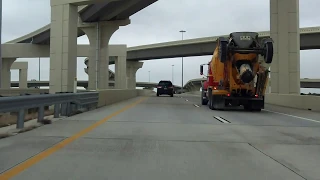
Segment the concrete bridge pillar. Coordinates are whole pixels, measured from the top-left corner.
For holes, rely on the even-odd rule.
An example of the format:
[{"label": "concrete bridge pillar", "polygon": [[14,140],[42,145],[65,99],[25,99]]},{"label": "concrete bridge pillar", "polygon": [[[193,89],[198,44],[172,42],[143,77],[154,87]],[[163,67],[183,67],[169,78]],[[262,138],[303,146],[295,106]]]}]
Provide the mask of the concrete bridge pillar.
[{"label": "concrete bridge pillar", "polygon": [[11,65],[11,69],[18,69],[19,71],[19,88],[24,88],[22,89],[28,88],[28,84],[27,80],[28,74],[28,62],[15,62]]},{"label": "concrete bridge pillar", "polygon": [[20,69],[19,72],[19,88],[24,89],[28,88],[27,78],[28,76],[28,69]]},{"label": "concrete bridge pillar", "polygon": [[1,81],[2,85],[1,83],[1,88],[11,88],[11,72],[10,70],[12,65],[16,59],[17,58],[3,58],[2,61],[2,69],[1,73],[2,72]]},{"label": "concrete bridge pillar", "polygon": [[50,43],[50,82],[49,84],[50,88],[49,93],[62,92],[73,92],[74,86],[74,82],[77,75],[76,71],[77,63],[77,45],[78,9],[76,5],[68,4],[54,4],[58,1],[51,0],[51,20]]},{"label": "concrete bridge pillar", "polygon": [[[81,29],[84,31],[88,38],[90,43],[90,49],[88,66],[90,67],[88,70],[89,79],[88,86],[89,89],[92,90],[96,89],[96,74],[98,74],[98,86],[97,84],[98,89],[108,89],[109,87],[109,41],[114,32],[119,29],[120,26],[124,26],[130,24],[130,20],[128,18],[127,20],[115,21],[102,22],[96,23],[85,23],[81,24]],[[96,62],[98,67],[96,71],[96,69]]]},{"label": "concrete bridge pillar", "polygon": [[143,64],[143,62],[139,62],[129,61],[127,63],[127,85],[128,89],[136,89],[136,73],[138,69],[142,68]]},{"label": "concrete bridge pillar", "polygon": [[127,61],[126,56],[117,56],[119,57],[115,57],[115,88],[118,89],[127,89]]},{"label": "concrete bridge pillar", "polygon": [[299,19],[299,0],[270,0],[270,34],[274,41],[274,59],[271,65],[271,93],[288,94],[300,94],[300,42]]}]

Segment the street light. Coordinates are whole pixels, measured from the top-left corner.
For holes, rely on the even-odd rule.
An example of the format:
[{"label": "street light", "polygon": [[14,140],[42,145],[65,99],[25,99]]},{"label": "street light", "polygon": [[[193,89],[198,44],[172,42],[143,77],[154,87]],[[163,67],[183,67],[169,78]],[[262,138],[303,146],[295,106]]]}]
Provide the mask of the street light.
[{"label": "street light", "polygon": [[150,71],[148,71],[149,75],[149,84],[150,82]]},{"label": "street light", "polygon": [[[182,58],[181,62],[182,60],[182,80],[181,93],[183,93],[183,57],[180,58]],[[182,35],[182,41],[183,39],[183,33],[187,32],[185,30],[181,30],[179,31]]]},{"label": "street light", "polygon": [[39,73],[38,71],[39,75],[39,82],[41,78],[40,77],[40,72],[41,74],[40,68],[41,70],[40,60],[40,56],[38,62],[39,60],[39,68],[38,66],[39,70],[38,68]]},{"label": "street light", "polygon": [[[2,32],[2,0],[0,0],[0,44],[2,44],[2,38],[1,40]],[[2,81],[2,55],[1,46],[0,49],[0,89],[3,82]]]},{"label": "street light", "polygon": [[172,65],[172,82],[174,85],[174,65]]}]

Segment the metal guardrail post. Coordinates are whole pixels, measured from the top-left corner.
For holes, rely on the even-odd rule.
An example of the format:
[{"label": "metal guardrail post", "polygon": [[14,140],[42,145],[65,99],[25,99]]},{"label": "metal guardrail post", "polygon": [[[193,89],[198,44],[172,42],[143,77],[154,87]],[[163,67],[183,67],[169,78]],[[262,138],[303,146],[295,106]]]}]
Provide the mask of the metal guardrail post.
[{"label": "metal guardrail post", "polygon": [[42,121],[44,117],[44,106],[40,106],[38,109],[38,118],[37,122],[42,122]]},{"label": "metal guardrail post", "polygon": [[66,116],[68,116],[68,118],[71,114],[71,103],[66,103]]},{"label": "metal guardrail post", "polygon": [[67,111],[67,103],[62,103],[61,106],[61,114],[62,116],[66,116],[67,114],[66,109]]},{"label": "metal guardrail post", "polygon": [[55,104],[54,107],[54,118],[59,118],[60,112],[60,104]]},{"label": "metal guardrail post", "polygon": [[24,109],[20,109],[18,113],[18,117],[16,127],[17,129],[21,129],[24,128],[25,113],[25,110]]}]

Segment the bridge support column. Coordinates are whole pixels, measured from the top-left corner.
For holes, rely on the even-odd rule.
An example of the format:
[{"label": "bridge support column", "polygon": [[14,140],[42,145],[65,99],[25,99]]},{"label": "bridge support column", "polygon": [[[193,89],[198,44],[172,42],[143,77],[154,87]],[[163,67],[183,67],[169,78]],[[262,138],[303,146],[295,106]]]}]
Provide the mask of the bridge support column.
[{"label": "bridge support column", "polygon": [[27,79],[28,73],[28,69],[20,69],[19,72],[19,88],[26,89],[24,88],[28,88],[27,82],[28,84]]},{"label": "bridge support column", "polygon": [[68,4],[56,5],[52,5],[57,1],[51,0],[51,21],[50,44],[50,80],[49,84],[50,88],[49,93],[62,92],[73,92],[74,84],[74,80],[77,74],[76,72],[77,62],[77,45],[78,9],[76,5]]},{"label": "bridge support column", "polygon": [[288,94],[300,94],[300,43],[299,20],[299,0],[270,0],[270,34],[274,41],[274,59],[271,65],[271,93]]},{"label": "bridge support column", "polygon": [[[88,89],[92,90],[96,89],[96,74],[98,74],[98,83],[97,85],[98,89],[109,89],[109,50],[108,45],[109,47],[109,41],[114,32],[118,30],[120,26],[124,26],[130,24],[130,20],[128,18],[127,20],[117,21],[102,22],[91,24],[87,24],[85,23],[81,24],[81,29],[84,31],[88,38],[90,43],[90,49],[88,67],[89,67],[88,72],[89,78],[88,85]],[[96,70],[96,63],[98,68]]]},{"label": "bridge support column", "polygon": [[138,69],[142,68],[143,64],[143,62],[138,62],[128,61],[127,64],[127,85],[128,89],[136,89],[136,73]]},{"label": "bridge support column", "polygon": [[19,71],[19,88],[24,88],[22,89],[28,88],[27,75],[28,77],[28,62],[14,62],[11,66],[10,70],[18,69]]},{"label": "bridge support column", "polygon": [[115,58],[115,89],[127,89],[127,61],[126,56],[119,56]]},{"label": "bridge support column", "polygon": [[1,81],[2,85],[1,83],[1,88],[11,88],[11,73],[10,68],[11,70],[11,66],[16,59],[17,58],[3,58],[2,61],[2,69],[1,73],[2,71]]}]

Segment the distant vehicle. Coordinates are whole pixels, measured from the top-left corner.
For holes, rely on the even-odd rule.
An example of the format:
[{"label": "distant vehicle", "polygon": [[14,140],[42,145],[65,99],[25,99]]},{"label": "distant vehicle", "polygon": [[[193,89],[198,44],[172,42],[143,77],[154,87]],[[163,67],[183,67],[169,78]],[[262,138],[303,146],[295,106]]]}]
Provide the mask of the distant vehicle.
[{"label": "distant vehicle", "polygon": [[158,83],[157,88],[157,96],[164,94],[169,95],[172,97],[173,97],[174,92],[174,88],[172,82],[170,81],[162,80]]}]

